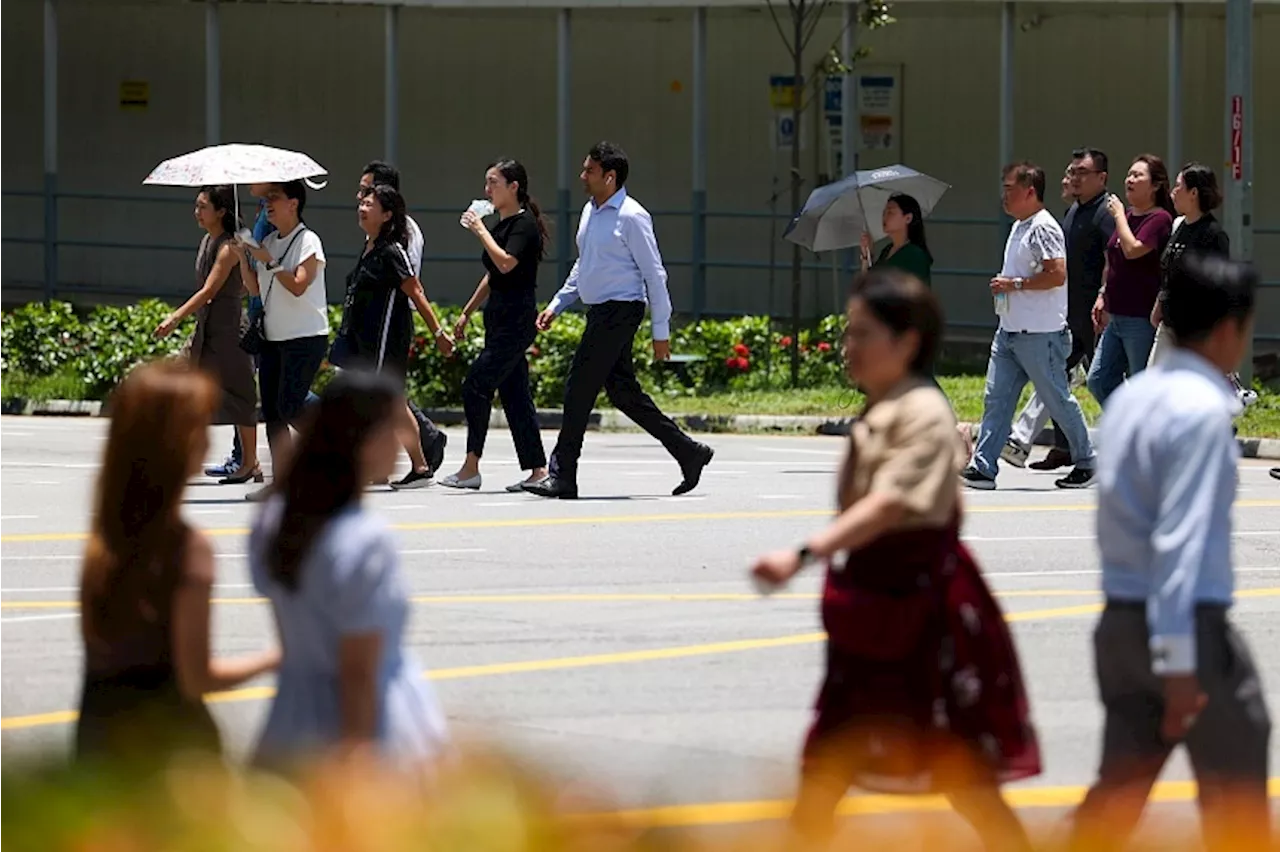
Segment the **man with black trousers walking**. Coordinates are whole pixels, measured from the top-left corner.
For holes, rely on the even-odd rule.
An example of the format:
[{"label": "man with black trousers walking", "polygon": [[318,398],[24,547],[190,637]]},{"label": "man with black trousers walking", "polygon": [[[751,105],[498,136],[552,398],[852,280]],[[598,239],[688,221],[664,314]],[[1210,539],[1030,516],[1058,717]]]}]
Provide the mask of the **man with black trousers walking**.
[{"label": "man with black trousers walking", "polygon": [[630,166],[625,151],[610,142],[600,142],[588,152],[580,177],[590,199],[583,209],[577,233],[579,256],[562,288],[537,318],[538,329],[548,331],[556,316],[580,299],[587,307],[587,324],[568,374],[562,425],[546,479],[522,485],[527,492],[548,498],[577,499],[578,462],[592,407],[602,387],[615,406],[663,444],[680,466],[683,479],[672,492],[677,496],[696,488],[704,468],[712,461],[713,449],[691,439],[656,406],[637,381],[632,361],[632,345],[648,304],[651,312],[654,356],[660,361],[670,358],[669,327],[671,308],[666,276],[649,213],[624,189]]}]

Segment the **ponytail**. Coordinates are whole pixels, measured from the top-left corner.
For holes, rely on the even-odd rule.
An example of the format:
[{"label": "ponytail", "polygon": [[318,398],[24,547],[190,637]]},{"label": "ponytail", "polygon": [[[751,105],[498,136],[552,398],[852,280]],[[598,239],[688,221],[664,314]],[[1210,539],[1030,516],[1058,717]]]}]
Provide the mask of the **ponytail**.
[{"label": "ponytail", "polygon": [[525,191],[522,185],[517,195],[522,205],[526,207],[533,216],[535,220],[540,238],[540,246],[538,258],[539,263],[545,259],[549,238],[548,230],[545,218],[536,200]]}]

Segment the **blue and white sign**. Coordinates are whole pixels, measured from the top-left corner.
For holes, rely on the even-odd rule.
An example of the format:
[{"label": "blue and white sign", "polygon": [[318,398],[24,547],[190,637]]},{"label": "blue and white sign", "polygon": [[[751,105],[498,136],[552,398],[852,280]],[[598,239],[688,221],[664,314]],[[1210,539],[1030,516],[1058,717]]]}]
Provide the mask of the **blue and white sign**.
[{"label": "blue and white sign", "polygon": [[775,151],[790,150],[797,142],[797,128],[793,116],[789,114],[780,114],[774,117],[774,131],[773,135]]}]

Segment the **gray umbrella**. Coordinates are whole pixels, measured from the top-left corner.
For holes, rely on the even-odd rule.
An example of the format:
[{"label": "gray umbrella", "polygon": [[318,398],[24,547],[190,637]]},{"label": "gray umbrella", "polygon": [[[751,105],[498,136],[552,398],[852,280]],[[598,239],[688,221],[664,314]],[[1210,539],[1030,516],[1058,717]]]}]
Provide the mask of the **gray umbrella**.
[{"label": "gray umbrella", "polygon": [[864,230],[877,240],[884,237],[881,221],[886,202],[895,194],[911,194],[919,203],[924,215],[928,215],[949,187],[946,183],[901,165],[895,165],[879,169],[858,171],[848,177],[813,190],[802,209],[791,222],[784,234],[784,238],[816,252],[836,250],[858,245]]}]

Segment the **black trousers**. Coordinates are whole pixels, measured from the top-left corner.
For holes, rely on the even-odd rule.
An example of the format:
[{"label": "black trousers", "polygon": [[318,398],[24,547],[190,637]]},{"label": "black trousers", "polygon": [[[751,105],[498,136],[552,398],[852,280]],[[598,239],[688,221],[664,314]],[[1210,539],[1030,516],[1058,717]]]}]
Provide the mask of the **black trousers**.
[{"label": "black trousers", "polygon": [[644,392],[635,376],[632,355],[633,340],[645,314],[646,303],[610,301],[591,306],[588,311],[586,327],[570,368],[565,393],[563,423],[550,465],[551,474],[567,482],[575,483],[582,446],[591,411],[602,388],[614,406],[661,443],[676,460],[682,463],[693,458],[697,445],[668,417],[661,412],[651,398]]},{"label": "black trousers", "polygon": [[[1092,308],[1096,295],[1084,306],[1084,294],[1071,293],[1068,314],[1068,325],[1072,339],[1072,348],[1066,361],[1068,375],[1087,358],[1091,358],[1096,347],[1096,342],[1092,319]],[[1054,426],[1054,447],[1070,452],[1069,445],[1064,433],[1055,421]]]},{"label": "black trousers", "polygon": [[[1266,849],[1269,830],[1268,746],[1271,724],[1260,680],[1247,645],[1229,622],[1226,607],[1200,605],[1195,614],[1197,680],[1208,701],[1184,740],[1198,785],[1204,840],[1208,851]],[[1123,849],[1142,812],[1148,794],[1175,745],[1160,736],[1164,705],[1162,680],[1152,672],[1145,603],[1109,603],[1094,633],[1095,664],[1100,696],[1105,709],[1102,758],[1097,779],[1076,814],[1072,850],[1094,852]]]},{"label": "black trousers", "polygon": [[540,426],[530,387],[528,362],[525,354],[536,335],[536,304],[522,300],[513,304],[492,298],[485,311],[485,346],[471,365],[462,387],[464,410],[468,427],[467,452],[482,458],[488,430],[494,392],[498,393],[510,428],[521,468],[527,470],[546,467],[547,462],[540,434]]},{"label": "black trousers", "polygon": [[269,438],[287,428],[302,412],[313,382],[321,366],[328,348],[327,334],[281,341],[264,341],[259,362],[259,386],[263,416]]}]

